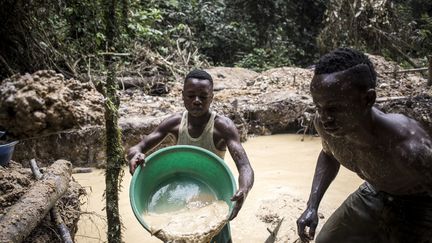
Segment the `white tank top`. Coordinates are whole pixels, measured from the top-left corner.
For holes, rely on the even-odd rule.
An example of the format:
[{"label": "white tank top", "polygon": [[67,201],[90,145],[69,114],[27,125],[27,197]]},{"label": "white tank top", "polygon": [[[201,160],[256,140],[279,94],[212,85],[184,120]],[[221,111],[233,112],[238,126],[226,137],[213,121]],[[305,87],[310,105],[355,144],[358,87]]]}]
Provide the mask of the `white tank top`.
[{"label": "white tank top", "polygon": [[188,131],[188,113],[186,110],[183,114],[179,129],[178,139],[177,144],[180,145],[191,145],[200,147],[208,150],[214,153],[221,158],[224,159],[225,153],[227,151],[218,150],[214,144],[213,136],[214,128],[214,120],[216,116],[216,112],[214,110],[211,114],[211,116],[202,133],[199,137],[195,138],[191,137]]}]

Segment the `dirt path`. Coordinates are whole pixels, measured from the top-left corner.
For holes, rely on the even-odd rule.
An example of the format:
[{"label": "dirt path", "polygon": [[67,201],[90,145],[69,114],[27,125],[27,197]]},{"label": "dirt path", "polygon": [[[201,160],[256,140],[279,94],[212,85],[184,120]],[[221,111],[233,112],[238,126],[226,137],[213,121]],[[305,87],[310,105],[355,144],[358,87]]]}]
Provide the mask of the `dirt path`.
[{"label": "dirt path", "polygon": [[[295,232],[295,221],[304,208],[309,192],[316,160],[321,147],[319,138],[307,137],[304,142],[300,141],[301,136],[293,135],[274,135],[250,138],[244,145],[254,169],[256,177],[255,184],[237,218],[231,222],[232,237],[234,242],[264,242],[269,235],[267,228],[272,229],[278,218],[284,217],[285,219],[280,229],[277,242],[292,242],[296,239]],[[80,184],[86,188],[89,193],[87,204],[82,206],[83,210],[93,211],[101,215],[101,218],[82,214],[76,239],[76,243],[97,242],[105,241],[105,227],[102,195],[104,188],[104,176],[102,171],[96,171],[91,174],[78,174],[74,175]],[[143,229],[133,215],[129,202],[128,190],[131,177],[127,172],[123,180],[123,191],[120,197],[120,209],[125,229],[123,230],[125,242],[138,242],[155,243],[160,241]],[[324,218],[322,223],[338,205],[345,199],[348,194],[357,188],[362,181],[354,174],[342,168],[338,176],[329,189],[323,200],[322,206]],[[226,161],[237,177],[236,169],[232,160],[229,156]]]}]

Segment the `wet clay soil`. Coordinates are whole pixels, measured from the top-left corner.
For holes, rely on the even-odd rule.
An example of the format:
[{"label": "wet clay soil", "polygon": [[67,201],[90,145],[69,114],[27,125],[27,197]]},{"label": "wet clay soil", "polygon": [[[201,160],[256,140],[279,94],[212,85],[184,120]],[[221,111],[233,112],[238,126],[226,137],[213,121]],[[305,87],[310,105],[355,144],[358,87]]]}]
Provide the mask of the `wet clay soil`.
[{"label": "wet clay soil", "polygon": [[[272,230],[280,219],[285,218],[280,228],[276,242],[294,242],[297,238],[295,220],[304,210],[309,193],[316,161],[321,148],[320,138],[314,137],[306,137],[303,143],[299,135],[273,135],[271,136],[253,137],[243,144],[255,172],[255,184],[237,218],[230,222],[233,242],[265,242],[269,234],[267,228]],[[104,176],[103,171],[97,170],[89,174],[74,174],[75,179],[89,192],[86,205],[81,206],[83,210],[94,212],[101,216],[82,214],[79,224],[79,228],[75,239],[77,243],[98,242],[105,241],[106,218],[103,209],[105,204],[103,197],[104,185]],[[347,196],[361,184],[361,180],[353,173],[341,167],[340,172],[326,193],[320,207],[321,217],[319,227]],[[139,242],[154,243],[162,241],[151,236],[137,221],[130,207],[128,191],[131,175],[126,171],[122,182],[123,187],[120,197],[120,211],[124,225],[123,238],[125,242]],[[238,174],[234,163],[228,155],[226,161],[236,178]]]}]

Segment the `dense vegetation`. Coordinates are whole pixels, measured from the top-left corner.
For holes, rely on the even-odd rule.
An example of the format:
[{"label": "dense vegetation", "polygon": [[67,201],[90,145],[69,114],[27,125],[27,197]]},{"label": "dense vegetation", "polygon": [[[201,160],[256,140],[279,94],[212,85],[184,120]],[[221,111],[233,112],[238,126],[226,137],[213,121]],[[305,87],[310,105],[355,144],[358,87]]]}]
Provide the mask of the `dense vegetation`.
[{"label": "dense vegetation", "polygon": [[191,66],[212,65],[237,66],[263,70],[273,67],[290,65],[303,66],[311,65],[321,53],[338,46],[352,46],[412,65],[422,65],[418,60],[424,60],[432,48],[432,2],[428,0],[314,0],[297,1],[291,0],[212,0],[168,0],[164,1],[150,0],[117,0],[116,16],[118,20],[116,45],[111,50],[107,49],[104,18],[105,0],[37,0],[33,1],[5,0],[0,2],[0,79],[18,72],[30,72],[40,69],[52,68],[69,76],[79,76],[91,70],[103,70],[103,52],[122,52],[130,54],[121,57],[125,72],[151,76],[155,75],[170,76],[181,74]]}]

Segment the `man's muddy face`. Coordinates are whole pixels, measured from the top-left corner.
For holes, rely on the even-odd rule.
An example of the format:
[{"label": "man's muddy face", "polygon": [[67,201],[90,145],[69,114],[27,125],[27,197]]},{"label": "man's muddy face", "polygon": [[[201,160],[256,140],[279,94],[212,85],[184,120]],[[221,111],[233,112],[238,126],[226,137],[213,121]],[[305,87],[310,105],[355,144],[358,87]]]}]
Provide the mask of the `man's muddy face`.
[{"label": "man's muddy face", "polygon": [[370,108],[365,99],[365,92],[354,86],[353,83],[355,77],[342,72],[338,72],[336,73],[315,75],[311,84],[311,92],[313,100],[317,108],[318,118],[325,132],[335,137],[345,136],[358,128],[363,117]]},{"label": "man's muddy face", "polygon": [[209,108],[213,98],[213,88],[211,82],[208,80],[202,80],[193,78],[185,81],[183,92],[183,99],[185,107],[188,111],[190,115],[197,117],[204,115],[209,111]]}]

